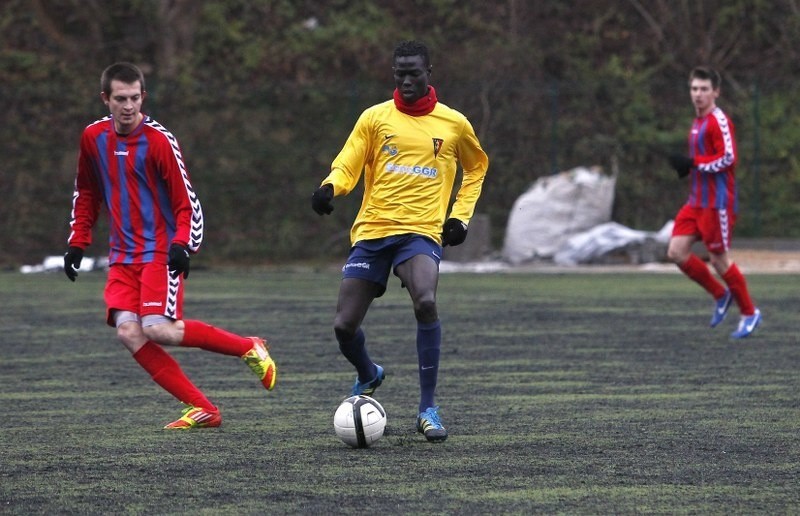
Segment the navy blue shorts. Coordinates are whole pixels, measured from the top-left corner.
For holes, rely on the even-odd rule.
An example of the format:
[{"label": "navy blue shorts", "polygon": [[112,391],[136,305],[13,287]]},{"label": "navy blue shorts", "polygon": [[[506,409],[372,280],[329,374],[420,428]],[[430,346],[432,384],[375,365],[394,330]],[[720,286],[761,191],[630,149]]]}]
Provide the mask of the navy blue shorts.
[{"label": "navy blue shorts", "polygon": [[403,234],[377,239],[363,240],[358,242],[352,247],[347,261],[342,270],[343,278],[358,278],[379,284],[382,288],[378,296],[379,297],[385,292],[390,272],[395,270],[398,265],[417,255],[423,254],[431,257],[439,265],[443,249],[437,243],[427,237],[414,234]]}]

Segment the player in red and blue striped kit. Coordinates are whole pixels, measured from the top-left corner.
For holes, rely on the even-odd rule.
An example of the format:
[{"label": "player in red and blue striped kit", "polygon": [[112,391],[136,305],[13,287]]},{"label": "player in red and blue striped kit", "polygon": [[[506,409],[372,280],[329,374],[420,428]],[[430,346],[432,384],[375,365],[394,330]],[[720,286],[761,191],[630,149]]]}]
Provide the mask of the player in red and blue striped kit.
[{"label": "player in red and blue striped kit", "polygon": [[164,127],[140,111],[146,95],[144,77],[140,69],[129,63],[117,63],[104,70],[101,79],[101,98],[110,110],[110,115],[86,127],[81,139],[67,251],[64,258],[64,269],[69,279],[74,282],[85,250],[92,242],[92,231],[102,206],[107,210],[109,221],[109,272],[104,294],[108,324],[117,328],[117,336],[139,364],[149,373],[155,382],[187,406],[181,418],[167,425],[167,429],[188,429],[221,426],[220,411],[186,376],[179,365],[161,346],[168,345],[195,347],[218,353],[241,357],[260,379],[267,390],[272,390],[276,380],[276,368],[263,338],[242,337],[199,321],[182,319],[183,283],[190,273],[190,256],[198,251],[203,237],[203,214],[176,138]]},{"label": "player in red and blue striped kit", "polygon": [[[714,327],[721,323],[734,300],[742,314],[737,330],[730,335],[734,338],[743,338],[751,335],[761,321],[761,312],[751,301],[745,277],[728,255],[738,208],[735,168],[738,159],[734,124],[716,104],[720,91],[721,80],[719,74],[711,68],[699,67],[691,71],[689,83],[691,98],[697,112],[689,134],[689,156],[673,155],[668,160],[681,178],[688,176],[690,188],[688,199],[677,215],[668,249],[668,257],[677,264],[681,271],[711,294],[715,300],[710,326]],[[709,261],[725,283],[727,288],[715,278],[702,260],[690,250],[696,240],[703,241],[709,253]]]},{"label": "player in red and blue striped kit", "polygon": [[92,171],[91,175],[78,173],[70,244],[85,247],[91,243],[91,230],[97,218],[100,205],[104,204],[108,211],[110,224],[109,264],[168,263],[168,248],[173,242],[186,248],[193,253],[198,251],[203,235],[203,215],[199,201],[193,191],[175,138],[155,120],[144,116],[142,122],[128,134],[119,134],[113,128],[113,116],[108,116],[88,126],[84,131],[81,141],[79,171]]}]

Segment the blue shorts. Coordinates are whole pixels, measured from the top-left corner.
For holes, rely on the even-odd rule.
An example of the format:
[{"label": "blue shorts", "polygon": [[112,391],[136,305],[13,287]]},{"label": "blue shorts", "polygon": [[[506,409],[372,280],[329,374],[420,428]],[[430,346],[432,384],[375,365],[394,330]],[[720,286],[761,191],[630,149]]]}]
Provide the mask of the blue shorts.
[{"label": "blue shorts", "polygon": [[343,278],[357,278],[376,283],[382,287],[377,297],[381,296],[385,292],[390,271],[394,271],[398,265],[417,255],[423,254],[431,257],[438,265],[441,259],[442,247],[429,238],[414,234],[403,234],[377,239],[363,240],[358,242],[352,247],[346,263],[342,268]]}]

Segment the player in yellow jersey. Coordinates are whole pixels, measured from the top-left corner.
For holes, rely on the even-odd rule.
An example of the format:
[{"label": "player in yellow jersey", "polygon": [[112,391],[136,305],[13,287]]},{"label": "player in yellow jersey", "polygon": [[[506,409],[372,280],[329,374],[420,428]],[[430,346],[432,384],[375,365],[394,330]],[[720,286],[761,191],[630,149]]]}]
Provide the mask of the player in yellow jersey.
[{"label": "player in yellow jersey", "polygon": [[[333,161],[330,172],[312,196],[312,208],[320,215],[333,212],[332,198],[350,193],[364,176],[364,193],[361,206],[351,230],[352,247],[343,271],[334,323],[334,330],[341,352],[355,367],[358,376],[350,394],[372,395],[385,378],[384,368],[369,358],[361,324],[373,300],[385,292],[389,274],[393,270],[410,294],[417,323],[416,343],[419,367],[420,397],[416,428],[431,442],[444,441],[448,434],[441,422],[434,400],[440,357],[441,329],[436,302],[436,295],[442,246],[463,244],[488,166],[488,159],[465,115],[438,102],[435,89],[430,85],[431,67],[428,48],[420,42],[404,41],[393,52],[393,72],[396,88],[392,99],[366,109],[361,115],[339,154]],[[459,162],[462,168],[462,181],[448,218],[447,214]]]}]

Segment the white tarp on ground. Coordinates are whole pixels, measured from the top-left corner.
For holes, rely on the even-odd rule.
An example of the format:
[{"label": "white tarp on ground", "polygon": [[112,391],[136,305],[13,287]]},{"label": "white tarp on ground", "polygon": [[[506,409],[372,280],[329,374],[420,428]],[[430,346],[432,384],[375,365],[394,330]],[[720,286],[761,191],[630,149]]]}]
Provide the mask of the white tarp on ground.
[{"label": "white tarp on ground", "polygon": [[579,167],[562,173],[540,178],[523,194],[516,200],[509,215],[502,254],[503,259],[514,265],[541,258],[551,259],[571,236],[610,221],[616,181],[616,175],[606,176],[599,167]]},{"label": "white tarp on ground", "polygon": [[635,230],[614,222],[599,225],[587,231],[570,237],[554,256],[554,262],[560,265],[570,265],[587,264],[595,262],[603,257],[613,253],[622,251],[629,255],[632,262],[637,263],[656,261],[665,254],[674,223],[669,220],[662,229],[657,232],[651,232]]}]

